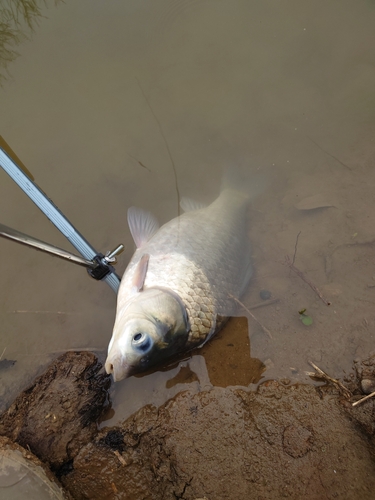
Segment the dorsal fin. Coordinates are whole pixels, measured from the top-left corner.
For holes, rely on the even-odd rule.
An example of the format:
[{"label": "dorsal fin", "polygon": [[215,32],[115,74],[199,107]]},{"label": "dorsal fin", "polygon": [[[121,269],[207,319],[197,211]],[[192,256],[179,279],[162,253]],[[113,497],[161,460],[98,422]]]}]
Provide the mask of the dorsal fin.
[{"label": "dorsal fin", "polygon": [[159,228],[159,224],[155,216],[153,216],[150,212],[134,207],[130,207],[128,210],[127,217],[130,231],[137,248],[139,248],[149,241],[152,236],[156,233]]},{"label": "dorsal fin", "polygon": [[198,210],[206,207],[208,205],[205,205],[205,204],[190,198],[186,197],[182,197],[180,203],[181,208],[185,211],[183,212],[188,212]]}]

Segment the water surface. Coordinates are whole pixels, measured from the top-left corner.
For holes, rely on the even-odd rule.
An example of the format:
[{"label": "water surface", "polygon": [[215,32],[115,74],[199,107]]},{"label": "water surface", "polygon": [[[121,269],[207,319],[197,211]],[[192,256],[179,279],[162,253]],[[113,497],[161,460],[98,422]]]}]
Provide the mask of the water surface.
[{"label": "water surface", "polygon": [[[100,252],[111,249],[121,242],[127,247],[117,267],[122,274],[134,248],[126,223],[126,209],[133,204],[154,212],[162,223],[177,215],[177,198],[173,162],[180,194],[210,202],[218,194],[222,167],[261,172],[267,180],[266,187],[253,202],[249,230],[256,273],[243,302],[246,309],[261,302],[259,292],[266,288],[278,302],[251,310],[257,321],[243,308],[239,314],[248,319],[231,321],[219,337],[199,352],[166,369],[118,383],[114,390],[114,412],[109,423],[122,419],[146,403],[159,404],[189,385],[200,391],[213,385],[246,385],[273,376],[305,381],[310,358],[334,377],[350,370],[353,358],[367,354],[374,346],[375,271],[373,261],[375,234],[374,164],[375,156],[375,5],[372,1],[268,0],[262,2],[243,0],[144,0],[112,1],[86,0],[44,4],[36,1],[42,11],[33,33],[23,23],[19,28],[29,37],[13,47],[19,54],[4,70],[0,95],[0,132],[33,174],[38,184]],[[0,356],[18,361],[0,372],[1,407],[5,406],[55,355],[68,349],[91,349],[103,356],[111,336],[115,310],[115,296],[106,285],[92,281],[81,268],[1,239],[0,244]],[[0,222],[69,250],[69,244],[6,175],[0,171]],[[327,307],[310,286],[284,264],[286,254],[332,304]],[[306,308],[314,322],[310,327],[303,326],[298,311]],[[224,364],[235,348],[234,362]]]}]

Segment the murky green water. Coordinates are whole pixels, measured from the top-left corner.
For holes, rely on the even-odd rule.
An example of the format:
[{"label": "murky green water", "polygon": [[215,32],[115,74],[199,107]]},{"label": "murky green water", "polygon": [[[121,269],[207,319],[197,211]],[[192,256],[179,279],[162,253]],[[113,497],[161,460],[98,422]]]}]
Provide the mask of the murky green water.
[{"label": "murky green water", "polygon": [[[178,377],[180,366],[115,384],[113,423],[147,403],[160,403],[189,384],[201,389],[212,384],[244,384],[244,378],[232,375],[253,364],[259,368],[259,360],[268,367],[263,376],[306,380],[309,358],[336,377],[349,370],[354,356],[366,354],[374,345],[375,155],[375,4],[370,1],[263,1],[177,0],[131,1],[68,0],[59,4],[39,2],[42,14],[31,37],[13,47],[20,55],[8,65],[0,92],[0,132],[30,170],[38,183],[86,238],[101,252],[111,249],[121,242],[127,246],[117,269],[122,273],[134,249],[126,222],[126,209],[133,204],[153,211],[163,223],[177,214],[176,192],[171,157],[174,161],[180,193],[203,200],[211,200],[218,194],[221,168],[257,169],[268,178],[266,190],[253,202],[250,231],[256,275],[243,302],[247,308],[260,302],[259,291],[267,288],[278,302],[252,311],[265,330],[248,314],[251,354],[250,358],[246,327],[231,342],[231,325],[203,352],[183,362],[183,376]],[[115,315],[115,297],[109,288],[88,278],[85,270],[7,241],[0,240],[0,356],[18,362],[0,372],[0,395],[3,408],[56,353],[79,348],[106,351]],[[6,175],[0,171],[0,222],[69,250],[69,244]],[[295,264],[333,305],[327,307],[309,285],[285,265],[285,255],[293,256],[297,247]],[[305,308],[314,320],[308,328],[300,322],[298,311]],[[222,366],[234,347],[239,361]],[[218,383],[212,371],[225,370]],[[256,382],[258,377],[249,374],[248,380]]]}]

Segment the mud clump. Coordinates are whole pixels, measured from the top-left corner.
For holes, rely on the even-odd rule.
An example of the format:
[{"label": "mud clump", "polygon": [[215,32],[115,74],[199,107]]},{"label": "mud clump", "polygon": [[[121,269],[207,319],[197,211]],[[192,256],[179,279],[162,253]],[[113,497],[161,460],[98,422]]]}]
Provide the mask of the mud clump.
[{"label": "mud clump", "polygon": [[174,499],[192,500],[205,497],[209,500],[253,498],[272,499],[285,497],[295,499],[372,499],[375,486],[374,464],[366,438],[356,431],[336,398],[319,396],[315,388],[307,385],[289,386],[273,381],[260,386],[257,393],[242,390],[215,388],[208,392],[193,394],[189,392],[182,393],[159,409],[148,405],[120,426],[102,430],[93,441],[82,448],[74,460],[72,471],[62,478],[62,483],[76,499]]},{"label": "mud clump", "polygon": [[87,352],[67,352],[54,361],[45,373],[36,379],[32,385],[18,396],[10,407],[0,417],[0,435],[8,437],[22,446],[29,449],[39,458],[50,465],[53,470],[57,471],[71,460],[78,452],[82,445],[87,443],[93,438],[97,431],[97,420],[108,402],[107,389],[110,383],[109,377],[97,374],[101,366],[94,354]]},{"label": "mud clump", "polygon": [[313,437],[314,436],[313,432],[298,424],[293,424],[288,426],[284,429],[283,436],[283,447],[285,452],[294,458],[298,458],[302,457],[308,453],[312,449]]},{"label": "mud clump", "polygon": [[[374,413],[372,399],[353,409],[348,402],[343,404],[335,389],[326,390],[309,385],[291,385],[288,380],[263,382],[254,393],[246,389],[217,387],[198,393],[186,390],[158,408],[148,404],[121,424],[98,431],[97,420],[108,404],[109,377],[100,373],[101,366],[94,354],[69,352],[59,358],[0,416],[0,432],[31,451],[55,472],[65,490],[73,499],[166,500],[238,500],[248,498],[271,500],[282,498],[313,500],[341,498],[348,500],[369,500],[374,498],[375,482],[373,448]],[[362,377],[372,380],[372,362],[366,361],[352,376],[350,391],[360,399]],[[356,416],[360,410],[367,415],[365,423]]]}]

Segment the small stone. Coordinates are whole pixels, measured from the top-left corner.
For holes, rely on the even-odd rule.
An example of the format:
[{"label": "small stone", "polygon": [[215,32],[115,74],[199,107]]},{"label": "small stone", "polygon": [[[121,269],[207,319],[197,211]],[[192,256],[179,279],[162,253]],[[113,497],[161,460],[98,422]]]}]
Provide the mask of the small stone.
[{"label": "small stone", "polygon": [[261,290],[259,294],[261,299],[264,300],[269,300],[271,297],[271,292],[265,289],[264,289],[262,290]]},{"label": "small stone", "polygon": [[375,392],[375,380],[365,378],[361,381],[361,385],[362,391],[366,394],[370,394],[373,392]]}]

